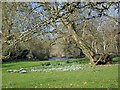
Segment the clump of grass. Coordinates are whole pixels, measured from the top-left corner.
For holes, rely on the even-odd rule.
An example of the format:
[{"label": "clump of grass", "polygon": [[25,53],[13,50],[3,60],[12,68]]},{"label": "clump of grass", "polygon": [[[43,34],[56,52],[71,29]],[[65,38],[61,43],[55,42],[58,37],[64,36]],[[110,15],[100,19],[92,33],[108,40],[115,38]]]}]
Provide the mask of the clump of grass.
[{"label": "clump of grass", "polygon": [[116,61],[120,60],[120,57],[115,57],[111,60]]},{"label": "clump of grass", "polygon": [[43,65],[41,66],[48,66],[52,64],[50,62],[46,62],[41,64]]},{"label": "clump of grass", "polygon": [[113,63],[117,63],[120,62],[120,57],[118,55],[117,57],[113,57],[113,59],[112,57]]},{"label": "clump of grass", "polygon": [[60,63],[60,62],[56,64],[59,66],[63,65],[63,63]]},{"label": "clump of grass", "polygon": [[66,63],[73,63],[71,61],[67,60]]}]

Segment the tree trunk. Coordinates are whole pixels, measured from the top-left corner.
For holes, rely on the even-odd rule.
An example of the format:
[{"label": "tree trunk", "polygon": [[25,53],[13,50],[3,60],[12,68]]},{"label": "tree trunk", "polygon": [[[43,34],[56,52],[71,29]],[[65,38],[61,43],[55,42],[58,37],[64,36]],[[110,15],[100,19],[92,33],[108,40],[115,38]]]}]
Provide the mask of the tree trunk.
[{"label": "tree trunk", "polygon": [[110,62],[111,64],[112,61],[110,56],[106,54],[97,54],[93,48],[89,47],[87,43],[86,44],[84,40],[83,42],[83,40],[79,38],[74,29],[72,26],[72,24],[66,20],[62,20],[64,19],[61,20],[63,24],[66,28],[68,31],[71,36],[72,34],[72,37],[76,42],[82,50],[85,55],[90,59],[91,63],[96,64],[94,65],[105,64],[108,62]]},{"label": "tree trunk", "polygon": [[93,55],[95,55],[96,54],[94,50],[87,45],[83,40],[79,38],[74,29],[75,28],[73,28],[71,23],[67,21],[62,19],[63,20],[61,20],[63,24],[68,31],[71,36],[72,34],[72,37],[76,42],[82,50],[85,55],[89,58],[92,63],[94,62]]},{"label": "tree trunk", "polygon": [[109,64],[107,63],[111,64],[112,63],[112,59],[110,55],[106,54],[97,54],[93,56],[95,66],[96,65],[100,65]]}]

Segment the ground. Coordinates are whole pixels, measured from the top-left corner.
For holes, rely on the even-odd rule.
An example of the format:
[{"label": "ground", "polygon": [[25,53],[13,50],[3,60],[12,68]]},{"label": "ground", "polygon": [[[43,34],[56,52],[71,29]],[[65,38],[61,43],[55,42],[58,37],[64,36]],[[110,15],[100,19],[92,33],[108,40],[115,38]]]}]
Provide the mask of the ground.
[{"label": "ground", "polygon": [[[65,60],[47,61],[24,61],[8,63],[3,64],[2,69],[2,84],[3,82],[2,88],[118,88],[118,64],[116,63],[111,64],[113,65],[100,65],[96,66],[89,64],[87,59],[72,59],[70,60]],[[22,73],[18,72],[12,73],[14,72],[7,72],[10,70],[20,70],[21,68],[26,70],[28,72],[26,73]],[[41,69],[43,71],[38,71]],[[72,70],[71,68],[72,66]],[[37,71],[34,71],[35,70]]]}]

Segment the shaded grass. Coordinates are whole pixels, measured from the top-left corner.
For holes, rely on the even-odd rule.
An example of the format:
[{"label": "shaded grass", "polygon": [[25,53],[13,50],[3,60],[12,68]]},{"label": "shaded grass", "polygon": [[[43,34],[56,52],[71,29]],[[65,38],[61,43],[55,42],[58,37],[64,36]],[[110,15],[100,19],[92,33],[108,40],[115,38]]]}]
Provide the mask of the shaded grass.
[{"label": "shaded grass", "polygon": [[[89,62],[87,60],[83,59],[85,61],[81,62],[83,61],[79,59],[75,59],[70,61],[68,64],[68,60],[48,61],[26,62],[28,61],[21,62],[7,63],[3,64],[3,73],[2,77],[3,81],[3,88],[117,88],[118,86],[118,64],[109,65],[101,66],[95,66],[87,64],[85,64]],[[59,72],[58,71],[54,72],[32,72],[23,74],[17,73],[8,73],[6,70],[19,68],[24,67],[24,68],[27,67],[27,68],[32,67],[37,67],[41,66],[41,65],[46,62],[50,62],[51,64],[51,65],[55,66],[59,63],[64,63],[64,65],[66,65],[75,64],[75,65],[79,64],[83,65],[85,69],[77,71],[73,71]]]},{"label": "shaded grass", "polygon": [[[76,63],[76,62],[81,64],[85,64],[89,62],[89,59],[83,58],[82,59],[78,58],[77,59],[65,60],[56,60],[46,61],[48,60],[44,61],[23,61],[19,62],[21,61],[17,62],[10,62],[12,63],[9,62],[2,64],[2,68],[4,69],[8,69],[6,70],[11,69],[16,69],[25,68],[32,67],[36,67],[39,66],[37,67],[41,66],[46,63],[50,63],[50,64],[55,66],[59,64],[67,65],[67,63],[69,64]],[[68,63],[68,62],[69,62],[70,63]]]},{"label": "shaded grass", "polygon": [[113,59],[113,63],[120,63],[120,57],[116,56],[118,57],[113,57],[112,61]]}]

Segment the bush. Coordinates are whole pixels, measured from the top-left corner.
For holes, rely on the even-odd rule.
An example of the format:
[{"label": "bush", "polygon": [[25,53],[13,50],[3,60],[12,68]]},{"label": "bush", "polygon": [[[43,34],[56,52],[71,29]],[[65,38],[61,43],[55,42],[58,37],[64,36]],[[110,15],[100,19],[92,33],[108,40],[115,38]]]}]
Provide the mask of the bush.
[{"label": "bush", "polygon": [[29,54],[29,50],[24,47],[20,44],[16,44],[15,46],[11,46],[11,47],[7,45],[4,44],[3,46],[2,57],[3,62],[12,61],[18,59],[24,59],[22,58],[27,59],[27,55]]}]

